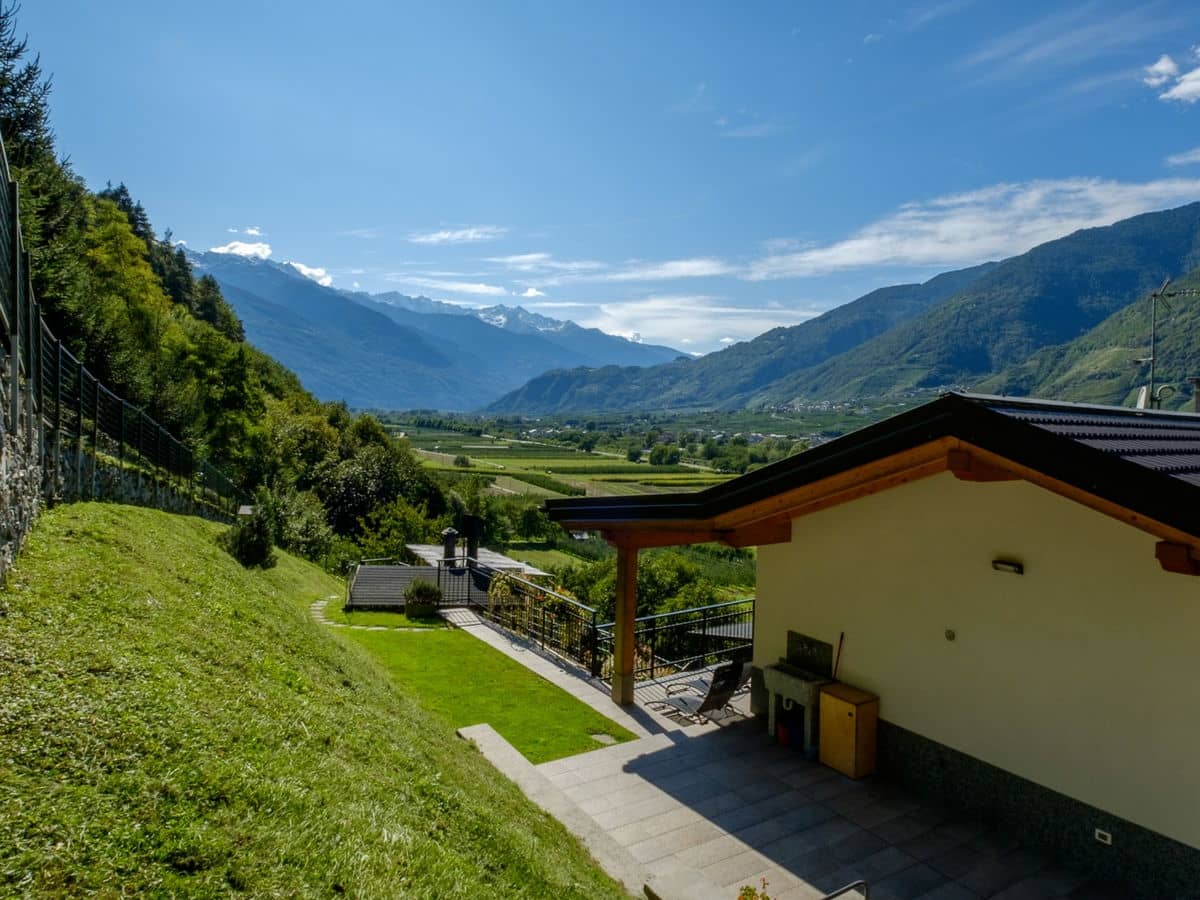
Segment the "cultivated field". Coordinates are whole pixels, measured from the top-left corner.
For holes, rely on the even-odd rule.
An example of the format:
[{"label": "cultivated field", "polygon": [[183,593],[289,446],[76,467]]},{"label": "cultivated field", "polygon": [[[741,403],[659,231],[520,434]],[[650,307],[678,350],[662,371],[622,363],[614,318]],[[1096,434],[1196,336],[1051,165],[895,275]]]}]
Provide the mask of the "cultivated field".
[{"label": "cultivated field", "polygon": [[[727,480],[733,476],[685,465],[652,466],[645,462],[633,463],[619,456],[596,452],[588,453],[547,444],[472,436],[454,432],[404,426],[400,430],[429,467],[445,471],[480,474],[495,478],[491,490],[500,493],[520,493],[540,497],[621,495],[698,490]],[[453,461],[460,456],[469,459],[470,467],[455,466]]]}]

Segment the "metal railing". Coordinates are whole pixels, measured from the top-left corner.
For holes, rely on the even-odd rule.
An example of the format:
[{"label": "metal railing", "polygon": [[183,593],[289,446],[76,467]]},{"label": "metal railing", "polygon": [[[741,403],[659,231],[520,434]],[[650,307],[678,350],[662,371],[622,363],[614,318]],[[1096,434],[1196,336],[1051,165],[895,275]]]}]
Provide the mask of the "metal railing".
[{"label": "metal railing", "polygon": [[597,610],[512,573],[499,571],[470,560],[473,571],[487,577],[488,587],[484,604],[471,604],[477,613],[502,627],[535,641],[542,650],[549,650],[586,668],[594,678],[604,674],[608,658],[602,654],[599,640],[601,633]]},{"label": "metal railing", "polygon": [[0,350],[4,355],[0,371],[0,423],[6,435],[15,435],[41,463],[43,498],[71,500],[113,498],[136,499],[149,505],[172,507],[183,498],[223,517],[233,517],[239,490],[223,472],[197,455],[141,410],[106,387],[55,337],[43,319],[30,281],[31,263],[20,234],[19,185],[12,181],[4,148],[0,142]]},{"label": "metal railing", "polygon": [[[722,662],[749,660],[753,646],[754,598],[740,600],[635,618],[634,640],[635,654],[634,680],[649,680],[681,672],[704,668]],[[615,623],[604,623],[600,628],[600,641],[611,656]]]}]

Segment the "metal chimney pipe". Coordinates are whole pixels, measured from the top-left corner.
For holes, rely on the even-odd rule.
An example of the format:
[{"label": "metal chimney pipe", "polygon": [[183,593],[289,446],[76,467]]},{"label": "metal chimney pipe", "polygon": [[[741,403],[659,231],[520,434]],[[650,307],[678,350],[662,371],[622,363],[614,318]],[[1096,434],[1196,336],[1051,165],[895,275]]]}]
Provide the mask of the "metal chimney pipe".
[{"label": "metal chimney pipe", "polygon": [[1200,413],[1200,376],[1192,376],[1187,379],[1192,388],[1193,396],[1193,412]]},{"label": "metal chimney pipe", "polygon": [[445,564],[452,565],[457,555],[457,543],[459,535],[457,531],[453,528],[447,528],[440,533],[443,540],[443,560]]}]

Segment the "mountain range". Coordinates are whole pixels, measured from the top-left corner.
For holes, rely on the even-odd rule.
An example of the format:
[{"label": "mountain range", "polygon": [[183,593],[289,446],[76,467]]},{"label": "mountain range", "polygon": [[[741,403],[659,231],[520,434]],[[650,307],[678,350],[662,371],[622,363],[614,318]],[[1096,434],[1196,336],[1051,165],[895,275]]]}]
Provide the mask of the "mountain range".
[{"label": "mountain range", "polygon": [[[1200,202],[1175,209],[1144,214],[1104,227],[1082,230],[1003,261],[946,273],[921,284],[883,288],[799,325],[779,329],[698,359],[680,359],[656,366],[558,370],[541,375],[487,407],[489,412],[534,414],[632,409],[686,409],[788,406],[820,401],[889,397],[950,387],[980,387],[1058,399],[1088,399],[1122,403],[1139,374],[1131,367],[1129,351],[1145,312],[1138,302],[1166,279],[1185,275],[1200,265]],[[1120,359],[1119,372],[1103,361],[1107,340],[1119,341],[1111,359]],[[1174,352],[1185,353],[1184,343],[1200,352],[1200,332],[1195,339],[1180,335]],[[1160,358],[1173,347],[1164,340]]]},{"label": "mountain range", "polygon": [[213,276],[244,324],[247,339],[297,373],[308,389],[322,399],[343,400],[353,407],[411,408],[464,410],[482,407],[544,371],[566,367],[645,366],[679,358],[680,352],[669,347],[639,343],[595,329],[534,314],[520,307],[495,306],[477,310],[394,292],[375,295],[339,290],[319,284],[285,263],[212,251],[188,254],[196,272]]}]

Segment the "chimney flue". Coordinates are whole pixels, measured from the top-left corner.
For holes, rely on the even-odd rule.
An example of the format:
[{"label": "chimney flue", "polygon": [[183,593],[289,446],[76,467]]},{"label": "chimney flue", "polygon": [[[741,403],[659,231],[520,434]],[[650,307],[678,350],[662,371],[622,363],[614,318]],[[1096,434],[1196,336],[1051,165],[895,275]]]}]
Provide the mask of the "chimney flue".
[{"label": "chimney flue", "polygon": [[457,543],[459,535],[457,531],[453,528],[446,528],[441,534],[443,541],[443,560],[445,564],[453,564],[457,554]]},{"label": "chimney flue", "polygon": [[1187,379],[1192,388],[1193,404],[1193,412],[1200,413],[1200,376],[1192,376]]}]

